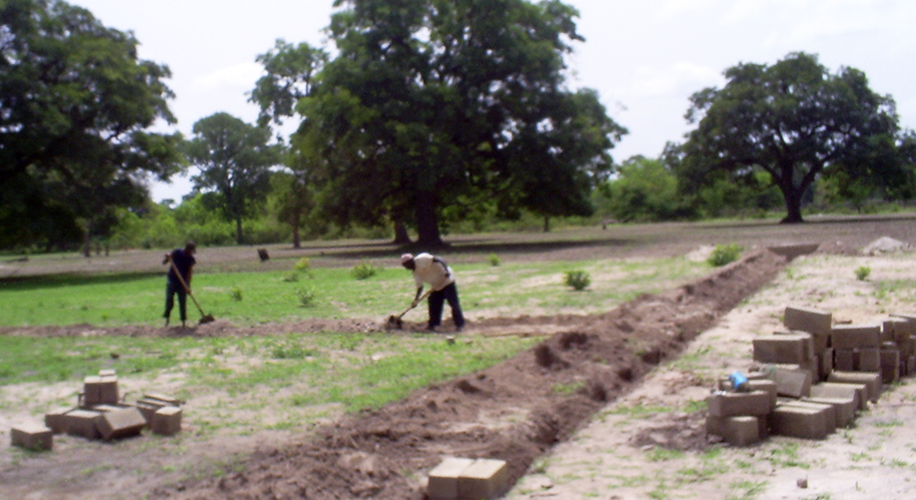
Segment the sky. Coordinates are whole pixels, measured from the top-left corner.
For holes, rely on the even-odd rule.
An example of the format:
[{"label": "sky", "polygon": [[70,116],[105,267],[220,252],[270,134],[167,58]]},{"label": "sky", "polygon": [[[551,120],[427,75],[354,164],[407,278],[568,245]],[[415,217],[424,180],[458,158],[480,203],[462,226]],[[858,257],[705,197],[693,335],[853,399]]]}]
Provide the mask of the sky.
[{"label": "sky", "polygon": [[[724,86],[723,70],[740,63],[773,64],[792,52],[817,54],[821,63],[833,74],[844,66],[864,71],[874,92],[894,97],[902,128],[916,129],[916,33],[916,0],[564,0],[579,11],[578,31],[586,40],[574,44],[574,52],[568,59],[570,87],[596,89],[610,117],[629,131],[611,152],[617,163],[635,155],[657,158],[668,141],[679,142],[692,127],[684,119],[692,93],[707,87]],[[169,105],[179,122],[174,128],[189,137],[196,120],[224,111],[253,124],[259,111],[247,98],[263,69],[254,59],[271,49],[277,39],[323,47],[327,40],[323,30],[329,23],[334,0],[69,0],[71,4],[87,8],[104,26],[134,33],[140,44],[138,57],[169,66],[173,76],[167,83],[177,96]],[[187,176],[152,185],[153,200],[180,200],[192,186]]]}]

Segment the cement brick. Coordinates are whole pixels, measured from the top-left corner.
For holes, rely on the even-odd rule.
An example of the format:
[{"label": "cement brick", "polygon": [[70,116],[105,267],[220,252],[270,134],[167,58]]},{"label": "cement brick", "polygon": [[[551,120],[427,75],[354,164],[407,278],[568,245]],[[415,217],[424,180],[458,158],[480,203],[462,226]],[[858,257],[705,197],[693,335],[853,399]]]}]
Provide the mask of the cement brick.
[{"label": "cement brick", "polygon": [[880,352],[880,370],[882,377],[882,382],[885,384],[891,384],[899,379],[900,365],[900,354],[898,350],[894,349],[882,349]]},{"label": "cement brick", "polygon": [[11,429],[11,445],[32,450],[51,450],[53,447],[53,431],[49,428],[43,425],[30,423],[16,426]]},{"label": "cement brick", "polygon": [[153,432],[161,435],[170,436],[174,435],[180,432],[181,428],[182,412],[182,408],[175,406],[165,406],[156,411],[152,419],[149,424]]},{"label": "cement brick", "polygon": [[822,404],[827,404],[833,406],[836,412],[836,424],[838,428],[843,428],[847,427],[851,424],[855,417],[858,406],[857,398],[854,397],[842,398],[818,397],[804,398],[802,401],[811,402]]},{"label": "cement brick", "polygon": [[831,346],[838,349],[875,348],[880,347],[881,331],[881,324],[863,324],[861,325],[834,325],[831,331]]},{"label": "cement brick", "polygon": [[789,330],[799,330],[811,333],[817,335],[829,335],[831,331],[832,321],[832,313],[815,309],[789,306],[785,308],[783,323]]},{"label": "cement brick", "polygon": [[913,333],[911,323],[907,320],[903,318],[893,317],[883,319],[882,328],[882,341],[891,341],[899,343],[902,343],[910,338]]},{"label": "cement brick", "polygon": [[786,367],[772,367],[772,380],[776,383],[778,395],[796,398],[804,397],[809,395],[810,388],[814,380],[811,370],[799,367]]},{"label": "cement brick", "polygon": [[157,402],[163,403],[165,405],[177,406],[181,406],[181,401],[171,396],[166,395],[159,393],[144,393],[143,399],[149,400],[153,400]]},{"label": "cement brick", "polygon": [[745,446],[759,442],[761,439],[759,422],[767,417],[744,416],[724,417],[719,417],[707,416],[706,425],[707,434],[713,435],[721,437],[727,442],[735,446]]},{"label": "cement brick", "polygon": [[834,406],[827,404],[813,402],[801,400],[795,400],[784,404],[787,406],[805,408],[807,408],[821,412],[822,412],[825,428],[828,434],[832,434],[836,431],[838,418],[837,417],[837,412]]},{"label": "cement brick", "polygon": [[873,402],[877,401],[882,391],[883,386],[880,373],[874,372],[850,372],[834,371],[828,378],[828,382],[851,383],[865,384],[868,389],[868,400]]},{"label": "cement brick", "polygon": [[864,348],[856,350],[856,369],[853,371],[870,372],[880,372],[881,368],[881,357],[879,348]]},{"label": "cement brick", "polygon": [[807,360],[813,353],[813,344],[810,335],[782,333],[753,339],[753,359],[758,362],[767,363],[800,364]]},{"label": "cement brick", "polygon": [[769,415],[770,430],[772,434],[808,439],[824,439],[828,435],[824,413],[816,409],[783,405],[778,405]]},{"label": "cement brick", "polygon": [[99,439],[101,436],[96,424],[96,419],[102,413],[84,409],[76,409],[65,414],[66,426],[66,433],[70,435],[78,436],[90,439]]},{"label": "cement brick", "polygon": [[708,406],[708,414],[715,417],[720,417],[762,415],[766,415],[772,408],[771,398],[769,393],[762,391],[741,392],[736,392],[712,394],[707,400]]},{"label": "cement brick", "polygon": [[825,380],[834,369],[834,351],[832,347],[824,350],[817,356],[818,362],[818,380]]},{"label": "cement brick", "polygon": [[458,479],[458,500],[489,500],[494,499],[509,489],[509,472],[505,461],[492,459],[477,459],[468,468],[464,469]]},{"label": "cement brick", "polygon": [[855,371],[857,364],[857,354],[855,349],[840,349],[832,348],[834,355],[834,369],[841,371]]},{"label": "cement brick", "polygon": [[87,376],[84,380],[84,386],[82,406],[86,408],[103,404],[117,404],[119,399],[117,381],[116,377]]},{"label": "cement brick", "polygon": [[72,408],[59,408],[46,413],[44,418],[45,426],[51,429],[53,433],[57,434],[66,433],[66,421],[65,417],[66,413],[72,410]]},{"label": "cement brick", "polygon": [[775,382],[769,379],[748,379],[748,386],[751,391],[762,391],[768,393],[770,396],[770,407],[772,408],[776,405],[777,397],[777,387]]},{"label": "cement brick", "polygon": [[449,457],[445,459],[429,473],[427,489],[427,495],[430,500],[458,500],[458,480],[464,470],[474,463],[474,459]]},{"label": "cement brick", "polygon": [[98,417],[96,425],[102,438],[105,440],[120,439],[139,435],[147,424],[145,419],[139,410],[135,407],[130,407],[108,412],[104,412]]},{"label": "cement brick", "polygon": [[811,387],[811,397],[820,399],[827,398],[852,399],[858,409],[864,410],[867,409],[868,399],[868,392],[866,384],[835,383],[831,382],[822,382]]}]

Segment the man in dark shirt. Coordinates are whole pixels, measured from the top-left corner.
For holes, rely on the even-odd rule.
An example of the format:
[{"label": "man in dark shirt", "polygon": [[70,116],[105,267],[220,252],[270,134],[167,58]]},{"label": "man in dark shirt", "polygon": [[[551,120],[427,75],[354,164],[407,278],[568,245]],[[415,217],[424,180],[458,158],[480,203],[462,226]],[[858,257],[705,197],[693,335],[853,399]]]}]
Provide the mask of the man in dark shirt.
[{"label": "man in dark shirt", "polygon": [[187,295],[190,290],[190,286],[193,266],[197,263],[194,257],[196,246],[194,242],[189,240],[184,249],[178,248],[165,255],[163,264],[170,264],[167,281],[165,311],[164,315],[166,328],[169,324],[171,311],[174,305],[174,294],[178,295],[180,318],[184,328],[187,320],[186,307]]}]

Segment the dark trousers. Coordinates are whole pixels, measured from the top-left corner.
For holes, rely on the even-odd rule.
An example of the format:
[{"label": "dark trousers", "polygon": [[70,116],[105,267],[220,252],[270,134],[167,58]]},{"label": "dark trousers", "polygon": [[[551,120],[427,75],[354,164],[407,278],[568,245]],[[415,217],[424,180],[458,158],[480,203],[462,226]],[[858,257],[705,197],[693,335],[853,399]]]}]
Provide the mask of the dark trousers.
[{"label": "dark trousers", "polygon": [[186,311],[187,293],[183,286],[179,283],[175,283],[170,280],[167,282],[165,309],[164,316],[167,320],[169,318],[174,305],[174,295],[177,294],[178,298],[180,317],[181,321],[185,322],[187,318]]},{"label": "dark trousers", "polygon": [[438,327],[441,323],[444,302],[447,301],[452,311],[452,317],[456,328],[462,328],[465,323],[459,300],[456,284],[452,283],[441,290],[433,292],[429,295],[428,301],[429,313],[429,320],[428,327],[433,328]]}]

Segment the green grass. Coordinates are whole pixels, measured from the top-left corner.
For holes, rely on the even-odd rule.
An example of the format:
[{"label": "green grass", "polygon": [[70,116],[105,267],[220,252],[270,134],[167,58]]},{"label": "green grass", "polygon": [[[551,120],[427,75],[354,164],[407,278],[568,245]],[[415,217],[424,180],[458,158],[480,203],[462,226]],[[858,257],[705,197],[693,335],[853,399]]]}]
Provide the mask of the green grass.
[{"label": "green grass", "polygon": [[[376,268],[375,275],[357,281],[346,268],[318,268],[292,282],[288,279],[291,271],[199,273],[194,276],[192,291],[206,313],[242,326],[278,322],[291,322],[306,317],[341,319],[374,317],[383,318],[402,310],[411,302],[415,289],[410,274],[401,268]],[[655,293],[708,273],[706,266],[680,258],[648,261],[595,260],[577,262],[577,267],[593,276],[588,291],[573,294],[564,284],[563,277],[569,265],[564,262],[517,263],[492,266],[485,262],[455,266],[463,308],[472,315],[474,311],[510,311],[519,307],[534,308],[550,313],[579,312],[605,312],[642,293]],[[162,274],[103,274],[87,276],[48,276],[0,280],[0,326],[29,326],[86,324],[108,326],[161,324],[166,280]],[[189,321],[193,323],[201,318],[193,302],[188,300]],[[301,294],[306,288],[313,297],[304,305]],[[177,320],[177,310],[172,313],[173,322]]]}]

